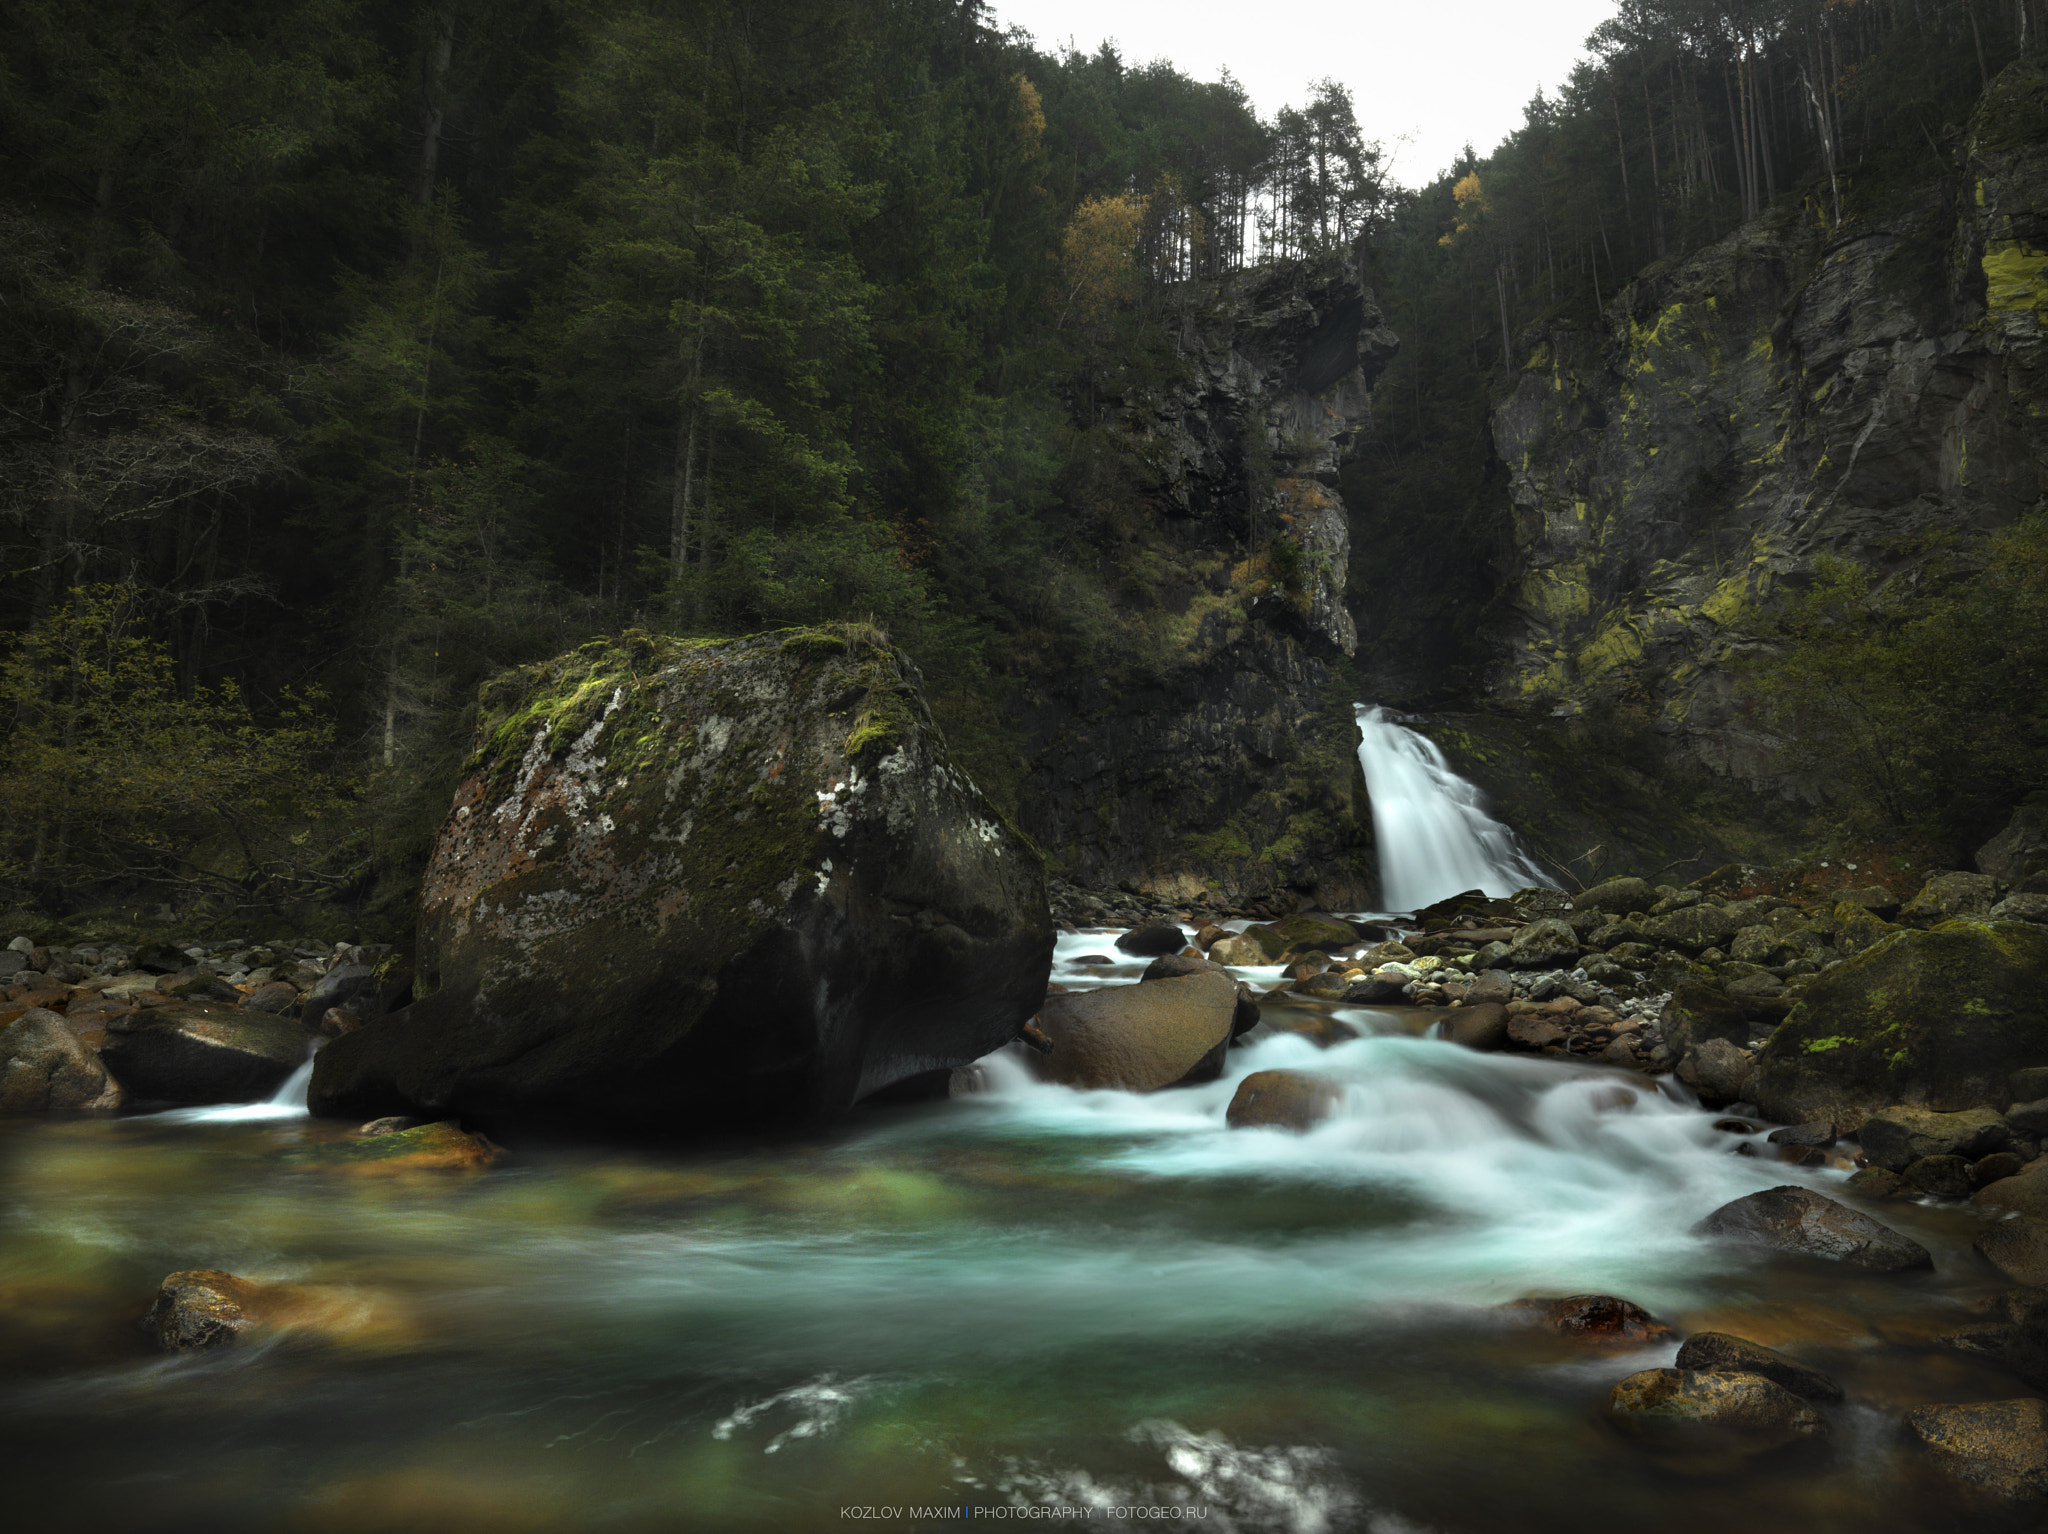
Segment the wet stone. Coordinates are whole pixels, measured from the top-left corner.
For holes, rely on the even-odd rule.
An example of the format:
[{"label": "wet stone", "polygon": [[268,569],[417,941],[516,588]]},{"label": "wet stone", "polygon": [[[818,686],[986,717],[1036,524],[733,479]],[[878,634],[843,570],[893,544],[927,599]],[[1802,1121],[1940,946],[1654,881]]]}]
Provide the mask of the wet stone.
[{"label": "wet stone", "polygon": [[1895,1272],[1932,1267],[1932,1256],[1916,1242],[1856,1210],[1804,1188],[1787,1184],[1738,1199],[1716,1210],[1694,1227],[1695,1232],[1762,1246],[1787,1254],[1813,1257],[1876,1272]]},{"label": "wet stone", "polygon": [[1654,1345],[1673,1337],[1672,1328],[1630,1301],[1607,1295],[1577,1295],[1553,1298],[1526,1297],[1500,1305],[1496,1312],[1511,1320],[1532,1324],[1566,1338],[1609,1346],[1634,1347]]},{"label": "wet stone", "polygon": [[2034,1398],[1947,1405],[1918,1406],[1905,1415],[1905,1432],[1939,1472],[1972,1491],[2001,1501],[2030,1503],[2048,1501],[2048,1403]]},{"label": "wet stone", "polygon": [[1843,1388],[1830,1377],[1765,1346],[1728,1333],[1707,1331],[1692,1334],[1681,1348],[1675,1361],[1677,1369],[1700,1372],[1753,1374],[1769,1379],[1796,1395],[1813,1400],[1842,1400]]},{"label": "wet stone", "polygon": [[1609,1416],[1625,1434],[1646,1448],[1744,1455],[1760,1453],[1827,1436],[1827,1422],[1809,1403],[1769,1378],[1749,1373],[1700,1372],[1678,1368],[1659,1368],[1631,1374],[1615,1386],[1609,1398]]},{"label": "wet stone", "polygon": [[1959,1155],[1940,1155],[1921,1158],[1905,1168],[1902,1174],[1910,1184],[1921,1192],[1937,1198],[1960,1200],[1970,1196],[1976,1185],[1971,1176],[1972,1162]]}]

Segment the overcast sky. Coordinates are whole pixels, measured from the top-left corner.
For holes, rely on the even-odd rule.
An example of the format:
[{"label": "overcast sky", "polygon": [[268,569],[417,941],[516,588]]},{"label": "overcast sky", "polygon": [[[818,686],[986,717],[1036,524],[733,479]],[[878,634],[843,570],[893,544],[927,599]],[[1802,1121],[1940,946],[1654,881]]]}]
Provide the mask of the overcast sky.
[{"label": "overcast sky", "polygon": [[1021,25],[1049,52],[1070,42],[1086,53],[1111,39],[1129,64],[1165,58],[1193,79],[1215,80],[1226,67],[1245,86],[1262,117],[1306,99],[1309,81],[1328,75],[1351,88],[1362,130],[1397,155],[1395,178],[1410,186],[1423,184],[1448,167],[1469,139],[1483,156],[1523,121],[1523,108],[1539,86],[1554,91],[1584,53],[1584,39],[1614,11],[1613,0],[1353,0],[1254,0],[1178,0],[993,0],[999,23]]}]

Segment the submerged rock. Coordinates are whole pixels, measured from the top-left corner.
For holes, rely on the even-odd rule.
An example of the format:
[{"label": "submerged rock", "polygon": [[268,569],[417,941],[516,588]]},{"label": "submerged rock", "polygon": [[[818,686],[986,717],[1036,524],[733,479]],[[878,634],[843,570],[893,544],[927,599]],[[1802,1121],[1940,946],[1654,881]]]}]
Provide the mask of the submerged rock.
[{"label": "submerged rock", "polygon": [[1586,1294],[1552,1298],[1526,1297],[1500,1305],[1496,1312],[1510,1319],[1535,1325],[1569,1339],[1620,1347],[1646,1346],[1668,1341],[1674,1334],[1672,1328],[1635,1304],[1613,1296]]},{"label": "submerged rock", "polygon": [[1339,1083],[1307,1072],[1275,1069],[1255,1072],[1245,1078],[1236,1089],[1226,1111],[1226,1122],[1230,1128],[1269,1127],[1304,1132],[1333,1115],[1345,1096]]},{"label": "submerged rock", "polygon": [[1768,1347],[1728,1333],[1709,1331],[1692,1334],[1680,1349],[1675,1362],[1678,1370],[1722,1374],[1749,1374],[1769,1379],[1794,1394],[1812,1400],[1842,1400],[1844,1393],[1841,1386],[1827,1375],[1800,1363]]},{"label": "submerged rock", "polygon": [[1810,1404],[1769,1378],[1753,1373],[1698,1372],[1681,1368],[1658,1368],[1632,1374],[1615,1385],[1609,1399],[1609,1414],[1619,1429],[1645,1447],[1689,1453],[1706,1452],[1753,1454],[1827,1436],[1827,1422]]},{"label": "submerged rock", "polygon": [[[288,1159],[293,1165],[323,1170],[334,1170],[374,1176],[415,1172],[480,1171],[501,1159],[505,1151],[485,1136],[464,1131],[458,1124],[444,1121],[412,1126],[405,1119],[378,1120],[363,1126],[358,1139],[309,1145],[291,1152]],[[405,1127],[382,1128],[387,1124]]]},{"label": "submerged rock", "polygon": [[234,1342],[240,1333],[255,1322],[251,1313],[258,1286],[221,1270],[199,1269],[176,1272],[166,1277],[142,1323],[165,1351],[187,1351],[217,1347]]},{"label": "submerged rock", "polygon": [[1926,1248],[1859,1211],[1807,1189],[1788,1184],[1739,1198],[1714,1211],[1694,1227],[1696,1232],[1763,1246],[1780,1252],[1838,1262],[1876,1272],[1893,1272],[1933,1266]]},{"label": "submerged rock", "polygon": [[246,1102],[267,1099],[307,1058],[319,1033],[296,1021],[248,1008],[189,1002],[153,1007],[109,1019],[101,1056],[134,1098],[186,1103]]},{"label": "submerged rock", "polygon": [[121,1106],[125,1098],[122,1086],[112,1078],[93,1050],[83,1043],[61,1015],[38,1006],[25,1011],[0,1031],[0,1114],[31,1114],[57,1110],[111,1110]]},{"label": "submerged rock", "polygon": [[1223,974],[1200,973],[1048,998],[1036,1021],[1055,1046],[1051,1053],[1034,1061],[1036,1069],[1048,1080],[1083,1089],[1115,1088],[1139,1092],[1155,1091],[1193,1077],[1208,1080],[1219,1071],[1240,1000],[1236,984]]},{"label": "submerged rock", "polygon": [[1818,975],[1759,1054],[1754,1097],[1765,1113],[1788,1123],[1827,1117],[1854,1123],[1871,1110],[1903,1102],[1946,1112],[2006,1104],[2008,1074],[2048,1058],[2048,1017],[2039,1004],[2048,979],[2048,930],[2028,924],[1949,922],[1929,931],[1904,931]]},{"label": "submerged rock", "polygon": [[1054,939],[1040,858],[954,763],[917,692],[911,663],[867,630],[771,634],[715,645],[634,634],[501,677],[483,690],[478,742],[424,878],[414,1005],[338,1039],[318,1057],[310,1097],[315,1112],[360,1120],[382,1114],[459,1115],[488,1125],[551,1122],[604,1130],[682,1132],[831,1113],[900,1080],[968,1063],[1013,1039],[1044,998]]},{"label": "submerged rock", "polygon": [[1922,1450],[1936,1470],[1973,1491],[2006,1502],[2048,1501],[2048,1403],[2035,1398],[1920,1407],[1905,1413],[1905,1427],[1909,1440]]}]

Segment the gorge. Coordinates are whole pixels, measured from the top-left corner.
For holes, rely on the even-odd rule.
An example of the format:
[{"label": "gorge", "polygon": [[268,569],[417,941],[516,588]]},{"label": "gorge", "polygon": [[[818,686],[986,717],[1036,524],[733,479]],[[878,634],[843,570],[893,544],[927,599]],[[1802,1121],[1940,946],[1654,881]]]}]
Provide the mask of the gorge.
[{"label": "gorge", "polygon": [[0,625],[10,744],[0,767],[0,1404],[17,1518],[90,1530],[928,1530],[970,1519],[1192,1524],[1261,1534],[2036,1529],[2048,1504],[2048,396],[2048,77],[2041,1],[1617,7],[1579,74],[1495,152],[1403,189],[1330,81],[1268,120],[1232,81],[1038,45],[954,0],[144,6],[10,12],[0,207],[0,556],[21,597]]}]

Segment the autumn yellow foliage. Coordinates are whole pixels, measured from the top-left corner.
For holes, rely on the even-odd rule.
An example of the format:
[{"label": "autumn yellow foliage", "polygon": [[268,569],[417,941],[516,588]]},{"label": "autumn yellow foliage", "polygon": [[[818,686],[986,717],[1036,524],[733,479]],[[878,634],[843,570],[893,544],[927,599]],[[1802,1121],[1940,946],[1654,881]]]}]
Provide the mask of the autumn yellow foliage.
[{"label": "autumn yellow foliage", "polygon": [[1060,323],[1072,320],[1085,324],[1099,320],[1137,293],[1141,275],[1137,253],[1150,199],[1133,193],[1089,197],[1078,208],[1062,237],[1061,268],[1068,288]]}]

